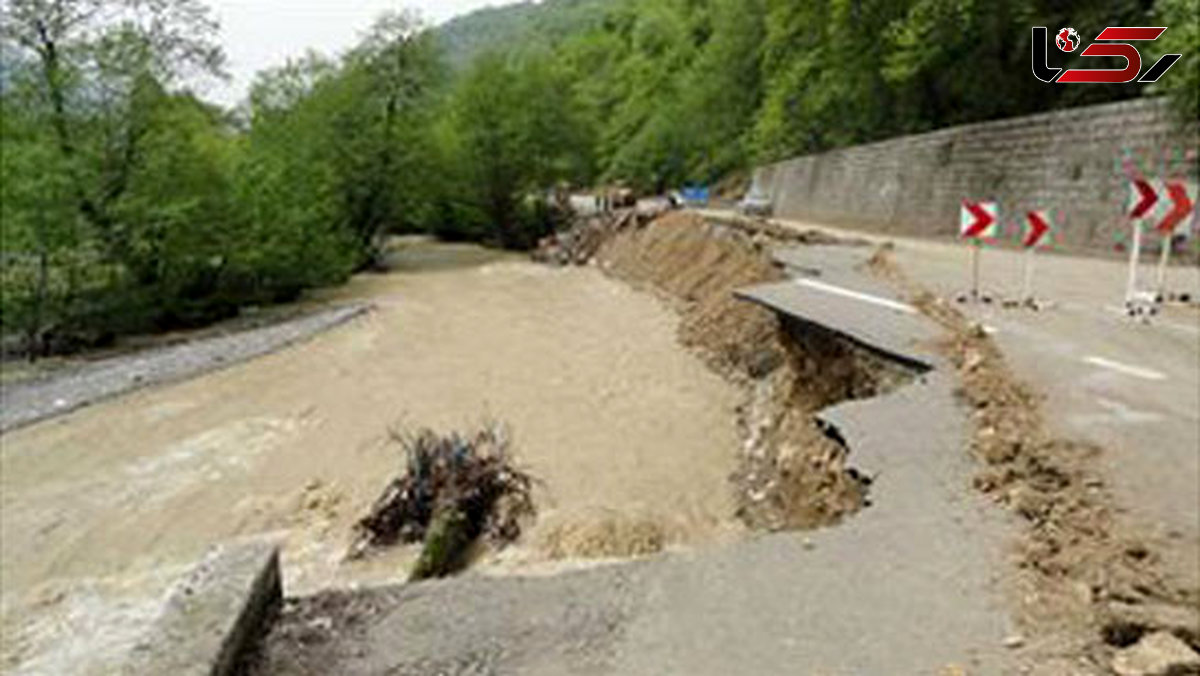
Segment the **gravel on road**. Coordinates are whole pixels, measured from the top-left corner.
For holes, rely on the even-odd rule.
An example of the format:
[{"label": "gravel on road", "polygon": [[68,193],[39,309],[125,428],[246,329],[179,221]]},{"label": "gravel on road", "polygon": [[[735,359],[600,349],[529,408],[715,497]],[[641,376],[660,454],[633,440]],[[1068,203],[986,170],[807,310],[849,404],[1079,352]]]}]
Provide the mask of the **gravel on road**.
[{"label": "gravel on road", "polygon": [[0,391],[0,433],[66,413],[99,401],[151,385],[181,380],[270,353],[346,322],[370,310],[368,304],[353,304],[323,310],[274,325],[123,355],[64,369],[34,380],[4,385]]}]

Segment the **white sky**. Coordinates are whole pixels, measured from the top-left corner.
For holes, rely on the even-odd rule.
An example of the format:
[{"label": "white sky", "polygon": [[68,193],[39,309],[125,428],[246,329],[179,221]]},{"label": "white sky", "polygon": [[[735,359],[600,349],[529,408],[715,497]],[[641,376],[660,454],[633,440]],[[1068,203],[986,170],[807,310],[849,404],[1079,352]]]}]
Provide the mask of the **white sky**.
[{"label": "white sky", "polygon": [[228,84],[209,84],[200,88],[205,97],[227,105],[234,104],[244,96],[255,72],[281,64],[289,57],[301,55],[309,46],[325,54],[335,54],[353,45],[378,14],[384,11],[416,7],[429,22],[441,23],[454,16],[487,6],[508,4],[513,0],[208,0],[221,22],[222,38],[232,79]]}]

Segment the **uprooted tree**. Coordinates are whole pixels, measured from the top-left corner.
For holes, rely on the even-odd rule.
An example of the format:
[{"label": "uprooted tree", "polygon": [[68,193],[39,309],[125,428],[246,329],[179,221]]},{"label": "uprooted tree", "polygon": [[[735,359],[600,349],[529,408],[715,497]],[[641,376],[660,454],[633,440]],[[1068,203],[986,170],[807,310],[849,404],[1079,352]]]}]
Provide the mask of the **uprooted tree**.
[{"label": "uprooted tree", "polygon": [[350,558],[362,557],[372,548],[401,543],[424,542],[422,553],[411,574],[413,580],[447,575],[460,568],[471,545],[480,537],[500,546],[511,543],[520,535],[522,521],[536,514],[531,494],[533,480],[529,475],[513,466],[509,452],[509,435],[501,424],[490,424],[468,434],[451,433],[442,436],[426,428],[413,434],[393,432],[391,437],[403,447],[406,461],[404,474],[389,483],[367,514],[355,525],[355,537],[349,553]]}]

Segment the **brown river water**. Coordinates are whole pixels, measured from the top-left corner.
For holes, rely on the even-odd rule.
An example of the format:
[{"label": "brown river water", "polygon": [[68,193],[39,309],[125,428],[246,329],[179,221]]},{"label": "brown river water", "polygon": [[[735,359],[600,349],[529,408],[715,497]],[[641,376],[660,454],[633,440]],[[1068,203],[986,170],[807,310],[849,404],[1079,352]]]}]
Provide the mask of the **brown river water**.
[{"label": "brown river water", "polygon": [[513,549],[484,555],[470,574],[534,574],[579,564],[580,557],[615,556],[647,550],[723,539],[736,534],[729,482],[738,443],[734,412],[741,394],[676,343],[676,315],[661,301],[587,268],[553,269],[469,246],[412,242],[399,250],[391,274],[365,275],[320,297],[319,301],[368,300],[377,307],[372,313],[283,351],[184,382],[145,389],[0,437],[0,580],[5,674],[108,673],[154,616],[165,592],[210,544],[230,538],[277,531],[284,540],[285,593],[302,594],[330,586],[400,582],[415,552],[408,546],[354,564],[343,561],[352,525],[401,465],[401,451],[388,437],[389,427],[465,428],[490,418],[511,427],[517,461],[539,479],[539,520]]}]

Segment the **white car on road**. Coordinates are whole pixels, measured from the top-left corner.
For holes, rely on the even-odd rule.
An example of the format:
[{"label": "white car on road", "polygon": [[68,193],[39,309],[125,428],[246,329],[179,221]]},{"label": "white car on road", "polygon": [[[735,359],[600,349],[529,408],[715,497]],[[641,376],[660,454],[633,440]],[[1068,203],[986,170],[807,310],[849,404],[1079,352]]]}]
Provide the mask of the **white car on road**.
[{"label": "white car on road", "polygon": [[768,217],[773,214],[773,204],[769,195],[752,189],[737,205],[737,210],[741,213],[748,216],[761,216]]}]

